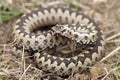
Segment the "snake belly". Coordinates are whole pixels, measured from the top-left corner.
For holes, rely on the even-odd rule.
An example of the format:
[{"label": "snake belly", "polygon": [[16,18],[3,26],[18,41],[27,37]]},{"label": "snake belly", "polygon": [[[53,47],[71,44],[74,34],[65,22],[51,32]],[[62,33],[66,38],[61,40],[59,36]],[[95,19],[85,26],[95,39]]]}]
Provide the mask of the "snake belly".
[{"label": "snake belly", "polygon": [[[105,55],[104,46],[105,45],[104,41],[104,37],[102,32],[99,27],[101,27],[95,21],[84,14],[77,11],[66,8],[58,8],[51,7],[47,8],[41,8],[31,11],[31,12],[24,15],[17,21],[15,27],[14,25],[14,30],[13,32],[15,40],[16,38],[16,43],[20,46],[25,46],[26,49],[31,49],[39,51],[36,53],[34,55],[34,60],[39,68],[43,70],[44,71],[48,71],[60,75],[64,73],[67,74],[70,72],[74,72],[79,70],[83,66],[88,66],[98,61]],[[75,36],[74,32],[78,32],[80,33],[76,35],[79,36],[80,36],[80,39],[79,39],[74,36],[75,37],[69,37],[73,40],[75,40],[78,42],[82,41],[82,45],[85,40],[85,35],[81,41],[80,31],[80,30],[84,31],[83,32],[87,30],[89,31],[93,30],[93,32],[86,33],[88,34],[87,39],[85,43],[89,44],[90,41],[91,43],[92,39],[94,44],[94,41],[90,35],[95,36],[95,44],[91,46],[88,46],[87,49],[84,50],[77,55],[69,58],[64,58],[51,55],[50,55],[45,52],[39,52],[47,48],[48,47],[52,47],[54,46],[56,42],[53,37],[52,32],[48,30],[49,31],[42,31],[42,29],[40,28],[46,27],[46,28],[51,26],[52,25],[56,25],[56,24],[60,25],[71,24],[76,24],[81,25],[76,28],[71,28],[69,29],[73,29],[73,33]],[[35,30],[38,30],[39,28],[40,32],[36,33],[32,32]],[[84,29],[81,29],[82,27]],[[65,36],[64,33],[63,36]]]}]

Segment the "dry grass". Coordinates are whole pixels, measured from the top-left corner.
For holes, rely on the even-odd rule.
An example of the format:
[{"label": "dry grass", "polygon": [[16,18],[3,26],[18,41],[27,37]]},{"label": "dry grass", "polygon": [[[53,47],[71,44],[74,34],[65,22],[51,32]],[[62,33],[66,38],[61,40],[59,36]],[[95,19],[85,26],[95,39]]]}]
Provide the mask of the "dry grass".
[{"label": "dry grass", "polygon": [[[20,14],[28,12],[32,10],[33,9],[40,7],[55,6],[59,6],[70,7],[76,9],[83,12],[91,17],[101,24],[101,28],[103,31],[105,35],[106,45],[106,56],[99,62],[95,65],[90,68],[90,72],[88,74],[87,72],[83,74],[76,73],[76,74],[70,76],[66,79],[64,80],[101,80],[120,80],[120,4],[120,0],[75,0],[60,0],[55,1],[51,0],[26,0],[5,0],[8,2],[4,2],[3,0],[0,0],[0,2],[3,1],[0,4],[0,9],[2,5],[3,7],[4,5],[5,9],[9,8],[11,10],[19,10],[20,12]],[[10,45],[8,45],[12,40],[12,34],[11,36],[12,30],[12,28],[15,22],[20,16],[18,14],[14,14],[12,15],[17,15],[17,17],[15,16],[8,18],[9,17],[3,19],[0,13],[0,80],[40,80],[40,77],[45,77],[46,79],[47,80],[63,80],[63,78],[50,74],[45,74],[40,70],[36,68],[32,60],[29,59],[29,56],[24,53],[24,49],[21,53],[23,54],[16,54],[15,51],[11,51]],[[1,11],[3,10],[2,8]]]}]

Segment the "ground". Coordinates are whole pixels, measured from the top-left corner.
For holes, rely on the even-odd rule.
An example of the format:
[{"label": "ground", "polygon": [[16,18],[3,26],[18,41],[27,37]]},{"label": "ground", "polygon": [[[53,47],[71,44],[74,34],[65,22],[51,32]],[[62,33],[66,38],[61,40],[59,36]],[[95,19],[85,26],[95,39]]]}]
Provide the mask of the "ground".
[{"label": "ground", "polygon": [[[45,80],[92,80],[120,80],[120,0],[73,0],[0,0],[0,80],[40,80],[40,77],[44,77]],[[90,71],[91,72],[87,72],[81,73],[83,74],[78,73],[71,75],[68,77],[61,77],[49,74],[43,74],[40,70],[36,68],[33,61],[29,59],[29,56],[25,56],[24,58],[24,54],[20,55],[17,54],[13,51],[11,51],[12,44],[9,44],[13,41],[12,32],[13,31],[12,29],[17,19],[19,19],[21,15],[30,11],[36,8],[41,7],[48,7],[50,6],[54,6],[69,7],[77,10],[86,14],[90,17],[92,18],[101,25],[100,27],[103,32],[104,32],[106,45],[105,46],[106,55],[102,60],[98,62],[93,66],[91,66]]]}]

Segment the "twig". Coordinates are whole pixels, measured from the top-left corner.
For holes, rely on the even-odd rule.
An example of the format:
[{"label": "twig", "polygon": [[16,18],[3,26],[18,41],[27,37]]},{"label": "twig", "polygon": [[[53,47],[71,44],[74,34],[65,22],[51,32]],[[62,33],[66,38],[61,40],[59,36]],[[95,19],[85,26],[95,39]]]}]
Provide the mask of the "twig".
[{"label": "twig", "polygon": [[17,40],[15,38],[14,41],[10,43],[2,44],[0,44],[0,46],[11,46],[15,45]]},{"label": "twig", "polygon": [[21,6],[22,6],[22,10],[26,12],[26,13],[31,11],[25,7],[24,0],[20,0]]},{"label": "twig", "polygon": [[120,39],[116,39],[118,40],[112,40],[105,42],[108,43],[120,42]]},{"label": "twig", "polygon": [[102,62],[106,60],[106,59],[111,57],[117,54],[117,51],[120,50],[120,47],[117,48],[111,52],[101,60],[99,61]]},{"label": "twig", "polygon": [[118,67],[116,67],[109,71],[109,73],[105,68],[106,74],[101,80],[105,80],[110,73],[119,69],[120,67],[119,65]]},{"label": "twig", "polygon": [[25,71],[25,62],[24,51],[24,47],[23,45],[23,49],[22,58],[22,67],[24,68],[23,71]]},{"label": "twig", "polygon": [[25,70],[19,80],[22,80],[23,77],[27,71],[31,66],[31,63]]},{"label": "twig", "polygon": [[106,41],[108,41],[119,36],[120,36],[120,33],[116,34],[106,39]]},{"label": "twig", "polygon": [[90,6],[85,5],[77,2],[78,1],[73,0],[72,4],[79,7],[83,9],[90,9]]},{"label": "twig", "polygon": [[[59,5],[59,4],[66,4],[63,1],[53,1],[53,2],[48,2],[48,3],[46,3],[46,5],[45,4],[42,5],[43,7],[47,7],[47,6]],[[46,5],[47,5],[47,6]]]},{"label": "twig", "polygon": [[[24,71],[22,75],[25,74],[26,73],[24,73],[26,68],[25,67],[25,62],[24,51],[24,47],[23,45],[22,57],[22,61],[21,59],[22,65],[21,63],[22,71]],[[21,80],[22,78],[19,79]],[[20,76],[22,77],[24,76]]]}]

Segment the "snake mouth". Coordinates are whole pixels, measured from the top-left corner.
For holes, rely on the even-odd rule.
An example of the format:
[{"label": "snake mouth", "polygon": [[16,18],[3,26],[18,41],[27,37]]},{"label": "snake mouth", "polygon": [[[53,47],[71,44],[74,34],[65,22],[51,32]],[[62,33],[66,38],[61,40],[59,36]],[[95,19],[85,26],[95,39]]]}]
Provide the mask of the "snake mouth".
[{"label": "snake mouth", "polygon": [[58,37],[63,35],[60,34],[62,33],[55,33],[57,34],[53,34]]}]

